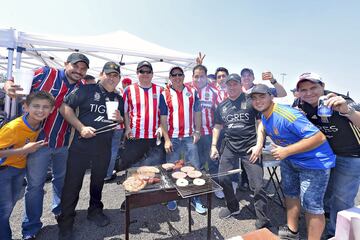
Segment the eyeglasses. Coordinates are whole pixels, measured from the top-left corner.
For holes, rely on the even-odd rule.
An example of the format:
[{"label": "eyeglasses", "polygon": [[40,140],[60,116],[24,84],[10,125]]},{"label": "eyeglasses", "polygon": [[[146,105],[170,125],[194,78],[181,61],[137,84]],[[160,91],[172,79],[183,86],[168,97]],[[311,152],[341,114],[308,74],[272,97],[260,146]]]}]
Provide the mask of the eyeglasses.
[{"label": "eyeglasses", "polygon": [[184,76],[184,74],[182,73],[175,73],[173,74],[174,73],[170,74],[172,77],[177,77],[175,76],[180,77]]},{"label": "eyeglasses", "polygon": [[138,73],[143,74],[150,74],[153,72],[151,70],[145,71],[147,70],[139,70]]}]

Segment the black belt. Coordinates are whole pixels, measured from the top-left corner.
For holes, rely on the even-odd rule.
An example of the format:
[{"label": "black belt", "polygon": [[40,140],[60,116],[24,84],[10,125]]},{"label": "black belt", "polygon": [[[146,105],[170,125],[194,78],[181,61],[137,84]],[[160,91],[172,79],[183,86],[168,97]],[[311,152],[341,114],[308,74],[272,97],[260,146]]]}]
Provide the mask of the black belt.
[{"label": "black belt", "polygon": [[6,165],[2,165],[4,166],[0,166],[0,171],[3,170],[4,170],[9,167]]}]

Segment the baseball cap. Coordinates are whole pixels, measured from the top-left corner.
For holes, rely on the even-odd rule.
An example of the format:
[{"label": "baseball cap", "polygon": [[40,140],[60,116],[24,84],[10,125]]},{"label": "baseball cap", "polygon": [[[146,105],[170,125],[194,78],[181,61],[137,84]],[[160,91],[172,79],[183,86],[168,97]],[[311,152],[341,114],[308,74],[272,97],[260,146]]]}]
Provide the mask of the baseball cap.
[{"label": "baseball cap", "polygon": [[258,84],[254,86],[251,91],[250,96],[257,93],[260,94],[265,94],[267,93],[271,95],[271,91],[269,87],[267,85],[263,84]]},{"label": "baseball cap", "polygon": [[151,63],[147,61],[142,61],[138,63],[137,70],[138,70],[142,67],[146,66],[150,68],[152,72],[153,69]]},{"label": "baseball cap", "polygon": [[170,68],[169,74],[171,74],[173,70],[177,69],[181,71],[183,73],[184,73],[183,69],[179,66],[174,66]]},{"label": "baseball cap", "polygon": [[241,78],[238,74],[234,73],[230,74],[227,78],[225,82],[226,83],[229,81],[234,80],[232,81],[236,81],[240,83],[241,83]]},{"label": "baseball cap", "polygon": [[116,73],[120,74],[120,66],[114,62],[106,62],[104,66],[103,67],[102,73],[103,71],[106,74],[112,73]]},{"label": "baseball cap", "polygon": [[67,59],[68,64],[69,63],[76,64],[78,62],[84,62],[87,66],[89,69],[89,62],[90,62],[88,58],[83,54],[76,52],[71,54],[70,54]]},{"label": "baseball cap", "polygon": [[241,71],[240,75],[242,76],[245,72],[248,72],[254,76],[253,70],[249,68],[243,68]]},{"label": "baseball cap", "polygon": [[300,75],[298,81],[296,85],[296,89],[300,88],[299,87],[299,83],[305,81],[309,81],[314,83],[318,83],[322,84],[323,82],[321,76],[319,74],[312,72],[306,72],[308,73],[304,73]]},{"label": "baseball cap", "polygon": [[131,85],[132,84],[132,80],[129,78],[125,78],[122,80],[122,84],[127,84]]}]

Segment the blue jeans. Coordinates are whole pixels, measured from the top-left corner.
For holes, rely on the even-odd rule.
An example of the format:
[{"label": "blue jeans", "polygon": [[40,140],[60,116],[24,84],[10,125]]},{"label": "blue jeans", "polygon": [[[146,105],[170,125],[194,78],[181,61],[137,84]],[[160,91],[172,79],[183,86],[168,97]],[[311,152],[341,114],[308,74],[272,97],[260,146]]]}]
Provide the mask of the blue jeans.
[{"label": "blue jeans", "polygon": [[330,169],[305,169],[298,166],[286,159],[281,161],[281,173],[282,185],[283,191],[285,196],[289,198],[300,198],[301,205],[306,212],[313,214],[324,214],[324,204],[323,206],[324,197],[330,175]]},{"label": "blue jeans", "polygon": [[357,194],[359,189],[360,179],[360,158],[350,157],[336,156],[336,166],[331,171],[330,178],[327,190],[325,196],[324,201],[325,207],[325,211],[330,213],[330,221],[327,227],[327,232],[332,235],[336,234],[335,233],[337,213],[343,210],[354,207],[354,200]]},{"label": "blue jeans", "polygon": [[25,192],[25,213],[22,225],[22,232],[23,236],[32,235],[36,235],[40,230],[42,226],[41,218],[43,210],[44,185],[46,180],[47,172],[49,164],[51,163],[53,176],[52,182],[53,190],[52,211],[55,215],[59,215],[61,213],[60,204],[61,195],[66,171],[66,164],[68,153],[68,147],[57,148],[43,147],[37,151],[29,155],[27,161],[26,173],[27,185]]},{"label": "blue jeans", "polygon": [[25,173],[25,169],[21,169],[10,166],[0,170],[0,184],[1,188],[0,199],[0,240],[12,240],[12,235],[10,227],[9,220],[10,216],[15,205],[20,196],[23,181]]},{"label": "blue jeans", "polygon": [[111,158],[109,164],[109,165],[107,172],[107,177],[111,177],[114,169],[120,146],[121,140],[123,135],[124,129],[115,129],[113,135],[112,139],[111,154]]},{"label": "blue jeans", "polygon": [[183,152],[186,163],[186,165],[190,164],[191,165],[197,169],[200,169],[201,165],[200,164],[197,146],[196,144],[193,144],[193,137],[187,137],[183,138],[172,138],[171,140],[173,147],[173,152],[169,153],[166,154],[166,161],[170,163],[174,163],[175,162],[181,158],[181,155]]},{"label": "blue jeans", "polygon": [[202,171],[205,167],[206,162],[207,163],[209,172],[210,174],[214,174],[218,173],[219,163],[220,162],[211,160],[210,156],[210,152],[212,140],[212,135],[202,135],[200,139],[197,143],[198,151],[201,167]]}]

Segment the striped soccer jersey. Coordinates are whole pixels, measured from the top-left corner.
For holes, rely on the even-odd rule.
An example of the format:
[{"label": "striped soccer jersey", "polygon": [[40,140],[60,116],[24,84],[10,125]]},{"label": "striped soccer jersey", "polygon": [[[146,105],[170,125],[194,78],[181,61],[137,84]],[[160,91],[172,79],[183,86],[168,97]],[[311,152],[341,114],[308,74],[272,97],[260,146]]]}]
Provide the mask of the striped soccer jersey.
[{"label": "striped soccer jersey", "polygon": [[141,138],[144,139],[149,139],[156,138],[156,131],[159,126],[160,122],[159,105],[159,100],[162,89],[161,87],[154,84],[152,84],[150,88],[142,88],[136,82],[135,84],[128,86],[125,90],[123,98],[124,98],[124,112],[129,114],[129,125],[133,136],[137,139]]},{"label": "striped soccer jersey", "polygon": [[[65,96],[67,96],[80,82],[74,84],[70,84],[66,77],[64,69],[60,70],[56,69],[45,66],[36,70],[32,86],[32,91],[36,92],[39,91],[45,91],[50,93],[55,99],[55,109],[44,122],[43,126],[43,130],[38,138],[48,140],[48,146],[52,148],[57,148],[62,147],[68,145],[69,141],[70,132],[68,128],[68,124],[60,113],[59,110]],[[42,134],[43,132],[45,136]]]}]

